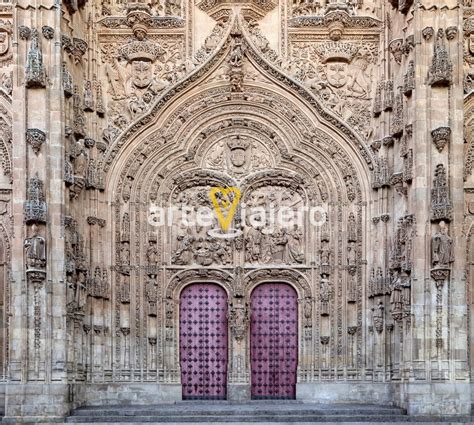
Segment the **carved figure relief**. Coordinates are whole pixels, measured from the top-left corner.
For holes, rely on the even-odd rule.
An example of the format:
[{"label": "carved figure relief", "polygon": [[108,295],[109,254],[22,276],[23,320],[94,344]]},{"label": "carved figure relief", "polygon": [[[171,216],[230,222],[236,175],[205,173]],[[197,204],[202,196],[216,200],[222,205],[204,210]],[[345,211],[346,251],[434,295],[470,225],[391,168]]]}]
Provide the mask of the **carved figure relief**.
[{"label": "carved figure relief", "polygon": [[448,233],[448,226],[445,221],[441,221],[438,226],[438,230],[437,231],[432,238],[432,265],[439,268],[448,267],[454,262],[453,240]]},{"label": "carved figure relief", "polygon": [[243,299],[235,299],[231,304],[229,314],[229,321],[231,330],[236,340],[242,340],[246,335],[250,318],[250,314],[248,305],[241,300]]},{"label": "carved figure relief", "polygon": [[370,120],[369,111],[372,100],[371,89],[373,68],[376,61],[377,53],[376,46],[371,44],[360,47],[355,44],[336,41],[338,42],[312,43],[293,43],[291,60],[284,66],[287,71],[314,91],[328,107],[342,117],[361,133],[366,134]]},{"label": "carved figure relief", "polygon": [[446,174],[446,170],[443,164],[437,164],[433,181],[433,188],[431,191],[431,212],[432,220],[450,220],[452,215],[452,206],[449,193],[449,188]]},{"label": "carved figure relief", "polygon": [[234,136],[226,140],[219,141],[210,148],[205,156],[206,160],[205,164],[206,168],[221,170],[225,170],[232,175],[241,175],[252,171],[264,169],[270,167],[272,163],[268,149],[263,146],[260,142],[252,141],[248,138],[243,136]]},{"label": "carved figure relief", "polygon": [[43,63],[43,58],[41,50],[39,43],[39,35],[37,29],[32,29],[30,33],[30,46],[27,57],[26,63],[25,78],[25,82],[27,87],[45,87],[46,83],[46,76],[45,69]]},{"label": "carved figure relief", "polygon": [[44,237],[39,235],[39,227],[34,223],[31,229],[32,235],[26,239],[24,244],[26,251],[26,265],[28,270],[33,270],[38,269],[43,270],[46,266],[46,245]]}]

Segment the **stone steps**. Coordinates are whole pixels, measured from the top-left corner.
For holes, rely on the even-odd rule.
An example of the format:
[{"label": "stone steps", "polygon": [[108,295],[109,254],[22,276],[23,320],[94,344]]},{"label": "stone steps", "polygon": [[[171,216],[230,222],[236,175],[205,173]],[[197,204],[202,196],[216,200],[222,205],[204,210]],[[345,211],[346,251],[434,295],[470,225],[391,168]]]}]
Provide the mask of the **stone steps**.
[{"label": "stone steps", "polygon": [[357,405],[350,404],[340,405],[319,405],[283,401],[281,402],[253,402],[242,404],[234,404],[227,402],[184,402],[180,403],[149,406],[116,406],[86,407],[78,408],[66,419],[67,423],[83,424],[90,423],[102,424],[123,423],[171,424],[176,423],[269,423],[281,424],[288,423],[352,423],[409,422],[411,418],[407,416],[405,410],[389,406]]}]

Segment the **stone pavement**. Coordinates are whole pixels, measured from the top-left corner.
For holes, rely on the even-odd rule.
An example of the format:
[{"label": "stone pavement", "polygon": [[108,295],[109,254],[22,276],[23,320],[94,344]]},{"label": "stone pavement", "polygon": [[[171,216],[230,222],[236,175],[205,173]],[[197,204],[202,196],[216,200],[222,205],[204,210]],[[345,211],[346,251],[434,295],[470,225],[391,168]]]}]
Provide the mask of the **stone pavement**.
[{"label": "stone pavement", "polygon": [[424,423],[471,423],[471,417],[442,418],[427,418],[409,417],[403,409],[391,406],[344,404],[331,405],[309,404],[299,402],[277,401],[265,401],[241,403],[237,404],[223,401],[221,402],[181,402],[174,404],[168,404],[141,406],[104,406],[84,407],[77,409],[66,419],[66,423],[85,424],[137,424],[141,423],[154,424],[210,423],[214,425],[226,423],[252,423],[281,425],[285,424],[332,423],[358,424],[367,423]]}]

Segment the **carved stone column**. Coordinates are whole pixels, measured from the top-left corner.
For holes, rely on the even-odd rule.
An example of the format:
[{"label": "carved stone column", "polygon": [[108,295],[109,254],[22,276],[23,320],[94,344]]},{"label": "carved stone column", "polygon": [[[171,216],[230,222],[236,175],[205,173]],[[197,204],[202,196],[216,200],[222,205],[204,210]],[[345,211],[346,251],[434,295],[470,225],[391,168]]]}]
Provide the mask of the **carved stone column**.
[{"label": "carved stone column", "polygon": [[[451,37],[446,37],[446,27],[451,26],[462,27],[461,16],[454,8],[445,14],[437,6],[431,11],[426,10],[429,2],[421,1],[414,9],[414,19],[406,31],[414,34],[413,58],[414,62],[414,88],[410,97],[411,111],[416,111],[416,118],[407,117],[406,125],[413,125],[413,136],[410,143],[413,150],[413,178],[408,190],[408,201],[415,225],[412,249],[413,255],[413,267],[411,273],[411,314],[403,312],[403,328],[404,345],[400,368],[403,372],[400,390],[402,407],[407,408],[409,414],[470,414],[470,392],[467,362],[467,333],[461,330],[466,326],[466,287],[464,274],[465,260],[465,242],[461,235],[463,218],[462,213],[464,201],[462,168],[463,150],[462,107],[458,100],[463,98],[462,87],[462,46]],[[451,244],[454,263],[453,267],[445,248]],[[449,225],[449,236],[439,229]],[[449,310],[446,298],[449,293]]]},{"label": "carved stone column", "polygon": [[40,417],[52,419],[64,417],[69,410],[66,358],[67,333],[66,324],[66,297],[64,239],[64,222],[65,192],[63,180],[64,136],[64,111],[61,84],[62,55],[59,24],[62,12],[60,4],[38,1],[27,10],[20,7],[15,10],[16,23],[19,28],[13,32],[13,50],[15,67],[13,85],[13,141],[12,145],[13,185],[13,213],[12,268],[10,338],[11,358],[9,379],[12,383],[7,387],[5,421],[15,423],[20,416]]},{"label": "carved stone column", "polygon": [[[231,339],[230,362],[229,367],[230,369],[228,387],[228,396],[229,400],[241,401],[250,399],[250,382],[248,358],[247,353],[249,349],[249,333],[250,313],[249,304],[239,291],[237,290],[234,298],[229,301],[229,323]],[[242,269],[238,267],[235,273],[235,278],[234,289],[239,287],[238,281],[242,278]]]}]

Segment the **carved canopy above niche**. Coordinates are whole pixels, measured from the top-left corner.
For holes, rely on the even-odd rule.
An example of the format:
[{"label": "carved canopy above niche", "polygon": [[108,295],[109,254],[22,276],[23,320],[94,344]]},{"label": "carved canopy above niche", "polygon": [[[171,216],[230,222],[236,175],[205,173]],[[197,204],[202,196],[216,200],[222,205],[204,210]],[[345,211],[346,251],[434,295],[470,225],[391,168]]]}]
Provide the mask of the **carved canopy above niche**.
[{"label": "carved canopy above niche", "polygon": [[241,13],[245,18],[250,18],[258,20],[262,18],[270,11],[275,8],[278,3],[278,0],[250,0],[246,1],[238,0],[203,0],[197,2],[197,6],[202,10],[210,15],[214,19],[219,20],[232,15],[232,9],[239,5]]}]

